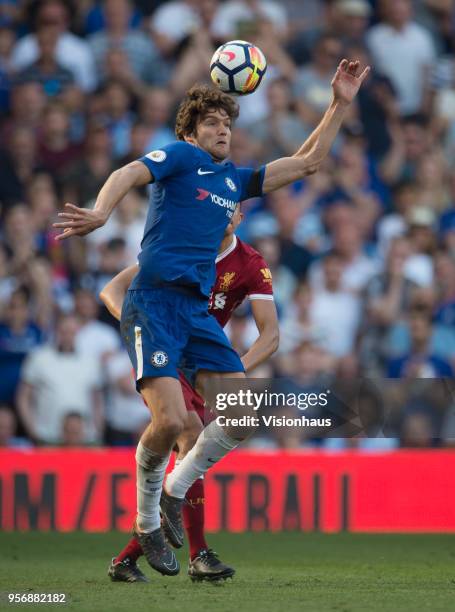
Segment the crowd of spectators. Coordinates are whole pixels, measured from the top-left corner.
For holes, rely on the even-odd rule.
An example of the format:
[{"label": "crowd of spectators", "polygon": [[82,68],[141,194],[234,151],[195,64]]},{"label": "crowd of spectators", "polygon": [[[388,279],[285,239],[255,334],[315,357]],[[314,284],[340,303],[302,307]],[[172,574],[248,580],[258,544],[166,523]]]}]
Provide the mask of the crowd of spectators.
[{"label": "crowd of spectators", "polygon": [[[328,158],[318,173],[301,182],[243,205],[245,217],[238,234],[264,254],[272,271],[281,333],[280,350],[255,375],[307,382],[317,376],[403,380],[405,385],[399,393],[392,390],[389,404],[401,407],[393,434],[384,437],[393,445],[422,446],[449,444],[453,434],[453,393],[449,384],[446,401],[436,393],[416,392],[410,379],[452,379],[455,361],[455,6],[451,0],[265,0],[0,0],[0,446],[44,444],[134,444],[149,415],[136,393],[116,323],[99,302],[98,292],[116,273],[137,259],[148,202],[146,190],[130,192],[104,227],[84,239],[57,242],[52,224],[65,201],[89,208],[112,170],[172,141],[174,113],[185,90],[194,83],[208,81],[208,60],[219,43],[240,37],[258,44],[268,59],[267,76],[256,94],[239,99],[241,113],[233,135],[232,158],[236,164],[257,166],[275,158],[292,154],[317,124],[331,97],[331,79],[341,57],[357,58],[373,67]],[[254,341],[256,330],[247,307],[238,309],[227,330],[241,354]],[[289,431],[267,443],[290,447],[306,443]],[[366,440],[346,440],[341,444],[361,446]]]}]

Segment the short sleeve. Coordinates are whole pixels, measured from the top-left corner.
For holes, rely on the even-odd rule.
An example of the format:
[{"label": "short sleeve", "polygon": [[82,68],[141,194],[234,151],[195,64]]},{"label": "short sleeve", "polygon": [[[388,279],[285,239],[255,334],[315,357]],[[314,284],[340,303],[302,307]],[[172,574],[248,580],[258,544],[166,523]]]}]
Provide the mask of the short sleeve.
[{"label": "short sleeve", "polygon": [[249,300],[265,299],[266,300],[273,300],[273,293],[272,274],[265,261],[262,257],[258,256],[253,259],[251,266],[251,272],[249,276],[248,293]]},{"label": "short sleeve", "polygon": [[158,149],[154,150],[138,159],[145,164],[151,173],[153,178],[151,182],[157,181],[161,181],[173,175],[178,174],[191,167],[194,162],[196,151],[194,146],[185,142],[175,142]]},{"label": "short sleeve", "polygon": [[241,186],[240,195],[240,201],[255,197],[261,197],[263,194],[262,188],[264,179],[265,169],[265,165],[256,170],[251,168],[237,168],[237,171]]}]

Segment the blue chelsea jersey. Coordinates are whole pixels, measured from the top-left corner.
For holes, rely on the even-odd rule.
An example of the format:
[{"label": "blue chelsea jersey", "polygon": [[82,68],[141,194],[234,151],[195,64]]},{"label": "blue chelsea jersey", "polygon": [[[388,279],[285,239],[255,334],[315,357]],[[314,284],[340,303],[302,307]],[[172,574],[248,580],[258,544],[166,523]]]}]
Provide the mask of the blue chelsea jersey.
[{"label": "blue chelsea jersey", "polygon": [[215,163],[207,152],[189,143],[175,142],[140,158],[152,174],[154,183],[139,258],[139,272],[131,284],[131,289],[146,289],[168,284],[197,288],[203,295],[209,296],[215,277],[215,259],[226,228],[239,202],[262,194],[264,167],[256,171],[250,168],[238,168],[231,162]]}]

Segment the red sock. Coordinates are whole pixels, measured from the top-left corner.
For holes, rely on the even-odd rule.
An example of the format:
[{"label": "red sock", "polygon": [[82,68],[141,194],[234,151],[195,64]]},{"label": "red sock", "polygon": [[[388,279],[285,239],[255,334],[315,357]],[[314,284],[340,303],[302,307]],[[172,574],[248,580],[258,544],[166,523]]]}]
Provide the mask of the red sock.
[{"label": "red sock", "polygon": [[188,537],[190,549],[190,558],[193,559],[200,550],[208,548],[204,535],[204,506],[205,502],[204,491],[204,479],[198,478],[193,484],[188,491],[185,498],[187,503],[183,504],[183,523]]},{"label": "red sock", "polygon": [[123,561],[128,558],[130,561],[135,562],[143,553],[141,546],[138,541],[134,538],[132,538],[125,547],[119,554],[115,559],[115,563]]}]

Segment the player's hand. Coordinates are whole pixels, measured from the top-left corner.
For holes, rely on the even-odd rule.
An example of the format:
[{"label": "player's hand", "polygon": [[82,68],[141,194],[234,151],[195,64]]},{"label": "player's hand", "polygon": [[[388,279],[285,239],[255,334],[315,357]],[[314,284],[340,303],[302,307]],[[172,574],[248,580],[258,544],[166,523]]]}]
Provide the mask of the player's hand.
[{"label": "player's hand", "polygon": [[361,85],[369,73],[371,68],[368,66],[358,75],[360,63],[359,61],[348,61],[347,59],[343,59],[340,63],[331,84],[333,91],[335,101],[340,102],[343,104],[350,104],[356,95]]},{"label": "player's hand", "polygon": [[80,208],[70,203],[65,203],[65,212],[58,213],[59,217],[66,220],[60,222],[54,223],[52,227],[63,229],[62,233],[56,236],[56,240],[62,240],[74,236],[83,236],[104,225],[107,219],[98,211],[84,208]]}]

